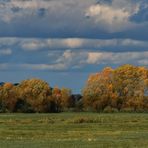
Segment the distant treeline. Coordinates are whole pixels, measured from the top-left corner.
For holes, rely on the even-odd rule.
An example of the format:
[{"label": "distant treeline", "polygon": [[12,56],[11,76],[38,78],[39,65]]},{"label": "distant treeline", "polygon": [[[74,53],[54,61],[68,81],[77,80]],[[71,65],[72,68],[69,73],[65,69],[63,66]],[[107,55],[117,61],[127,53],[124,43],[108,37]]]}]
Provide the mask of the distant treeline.
[{"label": "distant treeline", "polygon": [[48,83],[42,80],[33,78],[31,79],[25,80],[19,83],[11,84],[13,83],[0,83],[0,112],[13,112],[34,113],[32,112],[45,113],[57,112],[68,111],[86,111],[109,112],[128,111],[144,112],[148,112],[148,69],[144,67],[139,67],[131,65],[124,65],[114,69],[107,67],[100,72],[90,75],[85,86],[82,91],[82,95],[80,94],[72,94],[71,89],[65,88],[60,89],[57,87],[53,87],[55,88],[50,87]]},{"label": "distant treeline", "polygon": [[64,88],[60,89],[57,87],[53,87],[55,88],[50,87],[48,83],[44,81],[39,79],[34,78],[32,79],[25,80],[20,83],[21,84],[17,83],[13,84],[8,82],[7,83],[1,82],[0,85],[0,112],[17,112],[30,113],[37,112],[41,113],[60,112],[65,111],[70,108],[74,108],[78,105],[77,104],[82,97],[78,94],[72,95],[71,90],[67,88]]}]

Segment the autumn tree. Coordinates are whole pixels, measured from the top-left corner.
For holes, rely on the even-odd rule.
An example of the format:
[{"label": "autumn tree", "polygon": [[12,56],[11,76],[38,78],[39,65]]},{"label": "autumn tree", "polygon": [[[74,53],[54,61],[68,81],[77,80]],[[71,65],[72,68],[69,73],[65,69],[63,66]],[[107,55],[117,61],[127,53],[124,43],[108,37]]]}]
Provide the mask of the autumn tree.
[{"label": "autumn tree", "polygon": [[16,102],[17,102],[17,90],[16,92],[17,88],[11,83],[5,83],[4,85],[0,87],[0,100],[1,112],[6,112],[4,111],[12,112],[14,111]]},{"label": "autumn tree", "polygon": [[20,83],[19,88],[19,93],[20,99],[24,101],[25,102],[30,105],[35,112],[46,112],[48,100],[48,96],[51,95],[51,90],[47,82],[43,81],[44,80],[36,79],[35,78],[33,79],[25,80]]},{"label": "autumn tree", "polygon": [[114,79],[113,84],[117,94],[118,94],[118,98],[121,105],[121,108],[129,107],[133,107],[134,111],[135,110],[139,108],[142,108],[143,104],[143,100],[145,95],[145,93],[147,89],[146,82],[147,84],[147,69],[143,67],[138,67],[130,65],[123,65],[115,70],[114,73],[113,77]]},{"label": "autumn tree", "polygon": [[84,89],[83,90],[83,99],[84,105],[86,108],[90,107],[97,111],[102,111],[109,103],[112,98],[116,97],[113,91],[112,81],[112,77],[113,69],[112,69],[109,67],[108,67],[103,70],[103,71],[96,74],[90,75],[90,77],[89,77],[86,85]]},{"label": "autumn tree", "polygon": [[71,90],[67,88],[62,88],[61,91],[61,105],[63,110],[64,110],[70,107],[72,101],[71,98]]},{"label": "autumn tree", "polygon": [[130,108],[134,110],[135,111],[143,109],[144,105],[146,109],[148,107],[145,105],[148,101],[147,97],[148,91],[148,72],[147,68],[143,67],[139,67],[131,65],[123,65],[114,70],[110,68],[106,68],[102,71],[98,73],[89,76],[89,78],[84,89],[83,90],[83,100],[85,108],[91,107],[92,108],[98,111],[102,111],[106,106],[110,106],[112,108],[116,108],[119,110],[126,108]]},{"label": "autumn tree", "polygon": [[62,109],[62,103],[61,98],[62,96],[61,91],[57,86],[53,88],[52,93],[52,98],[55,105],[55,110],[54,108],[55,112],[60,112]]}]

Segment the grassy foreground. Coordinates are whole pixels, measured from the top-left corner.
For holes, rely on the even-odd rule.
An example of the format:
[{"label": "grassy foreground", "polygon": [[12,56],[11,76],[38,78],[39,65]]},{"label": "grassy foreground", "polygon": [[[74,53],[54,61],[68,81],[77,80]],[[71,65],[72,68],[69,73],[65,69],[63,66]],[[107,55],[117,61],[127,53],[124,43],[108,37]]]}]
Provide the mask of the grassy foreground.
[{"label": "grassy foreground", "polygon": [[111,148],[111,147],[115,148],[121,147],[125,148],[132,147],[137,147],[141,148],[148,147],[148,114],[124,113],[105,114],[93,113],[61,113],[57,114],[0,114],[0,148]]}]

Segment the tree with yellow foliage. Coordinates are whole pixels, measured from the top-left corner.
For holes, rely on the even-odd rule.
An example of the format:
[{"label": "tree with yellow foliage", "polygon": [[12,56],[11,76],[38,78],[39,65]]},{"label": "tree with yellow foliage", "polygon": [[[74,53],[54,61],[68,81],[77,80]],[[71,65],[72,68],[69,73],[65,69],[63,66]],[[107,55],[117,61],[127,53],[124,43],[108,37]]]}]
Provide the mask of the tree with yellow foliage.
[{"label": "tree with yellow foliage", "polygon": [[49,101],[46,100],[48,100],[48,96],[51,95],[51,90],[47,82],[43,81],[44,80],[36,79],[35,78],[33,79],[25,80],[20,83],[19,88],[19,94],[20,98],[29,104],[35,112],[45,112],[45,111],[46,106],[44,105],[48,105],[45,103]]},{"label": "tree with yellow foliage", "polygon": [[86,108],[90,107],[97,111],[101,111],[107,106],[109,106],[113,108],[117,108],[119,110],[126,108],[130,108],[135,111],[137,111],[143,109],[144,107],[147,108],[144,102],[148,102],[146,95],[148,92],[148,69],[144,67],[140,67],[131,65],[123,65],[114,70],[108,67],[104,69],[104,70],[98,73],[89,76],[87,83],[83,90],[83,97],[84,107]]},{"label": "tree with yellow foliage", "polygon": [[71,100],[71,90],[67,88],[62,88],[61,91],[61,102],[62,110],[64,110],[70,107],[72,101]]},{"label": "tree with yellow foliage", "polygon": [[17,94],[16,87],[11,83],[5,83],[2,87],[1,85],[0,92],[0,96],[1,112],[6,112],[4,111],[12,112],[14,111],[16,102],[17,102]]},{"label": "tree with yellow foliage", "polygon": [[102,72],[95,74],[89,76],[91,77],[89,77],[86,85],[84,89],[83,90],[83,97],[84,107],[88,108],[91,107],[93,109],[97,111],[101,111],[108,105],[112,98],[116,97],[113,90],[112,79],[113,69],[109,67],[106,67]]}]

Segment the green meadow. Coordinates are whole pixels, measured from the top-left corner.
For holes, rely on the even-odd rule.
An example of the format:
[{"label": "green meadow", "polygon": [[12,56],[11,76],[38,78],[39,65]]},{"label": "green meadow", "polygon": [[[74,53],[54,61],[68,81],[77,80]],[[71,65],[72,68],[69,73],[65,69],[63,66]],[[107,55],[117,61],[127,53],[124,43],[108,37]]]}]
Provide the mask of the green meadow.
[{"label": "green meadow", "polygon": [[144,113],[105,113],[107,114],[100,113],[83,113],[68,113],[46,114],[0,114],[0,148],[113,148],[129,148],[133,147],[142,148],[148,148],[148,114]]}]

